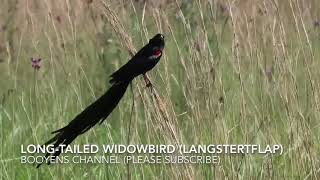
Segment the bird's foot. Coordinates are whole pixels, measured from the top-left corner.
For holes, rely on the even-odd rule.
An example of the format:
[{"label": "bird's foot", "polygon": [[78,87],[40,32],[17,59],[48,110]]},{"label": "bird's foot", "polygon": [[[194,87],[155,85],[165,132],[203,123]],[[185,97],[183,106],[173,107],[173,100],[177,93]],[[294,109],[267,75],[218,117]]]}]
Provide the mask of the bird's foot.
[{"label": "bird's foot", "polygon": [[146,74],[143,75],[143,76],[146,83],[146,87],[150,87],[148,88],[152,87],[153,87],[153,86],[150,80]]},{"label": "bird's foot", "polygon": [[146,87],[153,87],[152,83],[150,82],[149,81],[146,85]]}]

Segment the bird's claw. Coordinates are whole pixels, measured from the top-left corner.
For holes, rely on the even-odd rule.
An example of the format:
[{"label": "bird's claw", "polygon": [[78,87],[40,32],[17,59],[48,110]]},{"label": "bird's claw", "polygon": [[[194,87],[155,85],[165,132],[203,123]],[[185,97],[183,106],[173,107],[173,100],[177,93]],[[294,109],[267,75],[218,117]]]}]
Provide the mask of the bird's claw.
[{"label": "bird's claw", "polygon": [[146,87],[149,87],[147,88],[152,87],[153,87],[153,86],[150,80],[145,73],[143,76],[146,83]]},{"label": "bird's claw", "polygon": [[153,87],[152,83],[151,82],[147,82],[146,85],[146,87]]}]

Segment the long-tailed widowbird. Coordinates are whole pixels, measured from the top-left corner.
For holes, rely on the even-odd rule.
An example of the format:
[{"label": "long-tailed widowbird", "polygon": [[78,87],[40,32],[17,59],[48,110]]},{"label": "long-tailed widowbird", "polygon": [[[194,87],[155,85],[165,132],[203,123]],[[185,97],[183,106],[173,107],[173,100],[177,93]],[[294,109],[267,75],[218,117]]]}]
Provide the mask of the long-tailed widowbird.
[{"label": "long-tailed widowbird", "polygon": [[[117,105],[125,93],[128,86],[133,79],[137,76],[142,74],[145,75],[145,73],[153,68],[159,61],[162,55],[165,43],[164,40],[164,36],[161,34],[157,34],[151,39],[150,39],[148,44],[141,49],[124,65],[118,70],[111,75],[111,80],[109,81],[112,85],[107,92],[90,105],[73,119],[69,124],[62,128],[52,132],[52,133],[56,135],[44,144],[47,145],[52,144],[55,150],[54,153],[46,153],[45,158],[52,157],[54,158],[60,155],[61,151],[61,145],[68,145],[80,135],[84,133],[98,123],[102,123],[109,115]],[[37,168],[40,167],[41,164],[37,164]]]}]

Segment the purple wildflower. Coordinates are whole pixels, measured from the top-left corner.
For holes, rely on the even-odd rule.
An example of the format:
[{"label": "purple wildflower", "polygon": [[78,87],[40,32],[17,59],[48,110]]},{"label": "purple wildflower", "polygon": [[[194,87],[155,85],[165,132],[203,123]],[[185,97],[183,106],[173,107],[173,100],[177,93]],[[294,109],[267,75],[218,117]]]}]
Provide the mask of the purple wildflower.
[{"label": "purple wildflower", "polygon": [[273,66],[266,68],[265,73],[267,77],[269,82],[271,82],[274,70]]},{"label": "purple wildflower", "polygon": [[32,66],[35,70],[39,70],[41,66],[40,62],[41,60],[41,58],[35,58],[33,57],[31,58]]},{"label": "purple wildflower", "polygon": [[56,16],[56,19],[58,23],[61,23],[61,18],[58,14],[58,16]]},{"label": "purple wildflower", "polygon": [[220,4],[219,7],[221,12],[224,13],[228,13],[229,11],[229,9],[228,5],[222,4]]},{"label": "purple wildflower", "polygon": [[315,21],[314,23],[314,27],[320,27],[320,19],[319,21]]}]

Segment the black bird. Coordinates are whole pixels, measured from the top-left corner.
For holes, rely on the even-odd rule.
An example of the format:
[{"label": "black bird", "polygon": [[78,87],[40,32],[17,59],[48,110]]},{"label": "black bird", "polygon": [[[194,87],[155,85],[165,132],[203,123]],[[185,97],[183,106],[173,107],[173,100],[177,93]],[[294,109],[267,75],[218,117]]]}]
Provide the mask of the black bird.
[{"label": "black bird", "polygon": [[[54,149],[55,149],[54,153],[47,153],[44,157],[50,157],[54,158],[60,155],[61,151],[61,145],[68,145],[80,135],[84,133],[98,123],[102,123],[104,121],[117,105],[123,96],[128,86],[133,79],[137,76],[142,74],[145,75],[145,73],[153,68],[159,61],[162,55],[165,43],[164,40],[164,36],[161,34],[157,34],[151,39],[150,39],[148,44],[146,45],[134,55],[131,60],[130,60],[118,70],[111,75],[111,80],[109,81],[112,85],[107,92],[94,102],[90,105],[73,119],[68,125],[51,133],[56,135],[51,139],[44,144],[46,145],[53,144]],[[37,168],[40,167],[41,164],[37,164]]]}]

